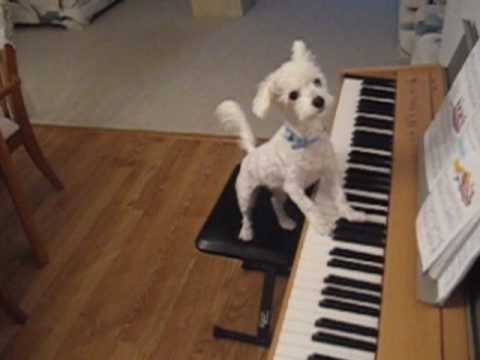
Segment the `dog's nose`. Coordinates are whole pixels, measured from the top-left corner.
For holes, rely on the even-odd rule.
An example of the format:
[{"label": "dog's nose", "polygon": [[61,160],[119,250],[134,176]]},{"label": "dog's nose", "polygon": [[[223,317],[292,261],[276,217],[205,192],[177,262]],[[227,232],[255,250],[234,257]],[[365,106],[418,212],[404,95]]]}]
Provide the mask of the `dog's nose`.
[{"label": "dog's nose", "polygon": [[325,103],[324,97],[318,96],[314,98],[312,102],[313,106],[319,109],[322,109],[324,107]]}]

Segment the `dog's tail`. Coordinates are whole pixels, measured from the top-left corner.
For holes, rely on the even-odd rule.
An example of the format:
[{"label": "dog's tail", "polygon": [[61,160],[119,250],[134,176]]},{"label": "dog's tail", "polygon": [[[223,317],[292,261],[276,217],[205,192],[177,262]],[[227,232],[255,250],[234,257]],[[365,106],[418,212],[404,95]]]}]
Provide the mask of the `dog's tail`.
[{"label": "dog's tail", "polygon": [[215,112],[217,117],[227,129],[235,130],[240,135],[240,145],[246,152],[250,152],[254,150],[256,141],[251,128],[243,111],[237,103],[231,100],[225,100],[217,108]]}]

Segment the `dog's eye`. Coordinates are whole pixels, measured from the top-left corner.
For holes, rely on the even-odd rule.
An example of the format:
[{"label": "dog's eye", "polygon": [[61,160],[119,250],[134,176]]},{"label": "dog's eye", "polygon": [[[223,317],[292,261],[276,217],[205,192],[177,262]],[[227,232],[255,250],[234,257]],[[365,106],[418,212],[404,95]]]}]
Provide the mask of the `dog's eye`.
[{"label": "dog's eye", "polygon": [[297,91],[293,91],[289,93],[289,99],[293,101],[297,100],[299,96],[299,92]]},{"label": "dog's eye", "polygon": [[317,86],[321,86],[322,84],[322,82],[320,78],[316,78],[315,80],[314,78],[314,84]]}]

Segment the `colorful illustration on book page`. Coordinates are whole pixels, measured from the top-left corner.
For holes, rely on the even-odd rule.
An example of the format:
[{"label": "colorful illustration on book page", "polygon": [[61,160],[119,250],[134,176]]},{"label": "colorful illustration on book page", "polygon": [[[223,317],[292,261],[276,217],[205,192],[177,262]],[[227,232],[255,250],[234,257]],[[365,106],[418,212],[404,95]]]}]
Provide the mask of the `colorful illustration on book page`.
[{"label": "colorful illustration on book page", "polygon": [[454,178],[458,185],[458,190],[460,194],[460,197],[464,205],[467,206],[471,205],[472,200],[474,195],[474,184],[471,172],[465,169],[458,158],[454,162],[454,168],[455,178]]}]

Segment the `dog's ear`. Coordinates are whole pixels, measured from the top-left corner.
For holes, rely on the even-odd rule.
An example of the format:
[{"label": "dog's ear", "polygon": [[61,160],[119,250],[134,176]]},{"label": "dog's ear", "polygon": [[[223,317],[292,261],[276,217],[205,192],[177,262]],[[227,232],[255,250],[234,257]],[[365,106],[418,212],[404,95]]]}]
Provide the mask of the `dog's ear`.
[{"label": "dog's ear", "polygon": [[291,59],[293,60],[310,59],[312,58],[312,53],[308,50],[304,41],[300,40],[297,40],[293,42],[292,49],[292,54]]},{"label": "dog's ear", "polygon": [[261,118],[265,117],[271,105],[272,100],[273,96],[273,83],[272,76],[268,76],[265,80],[260,83],[258,87],[257,93],[253,101],[253,112],[257,117]]}]

